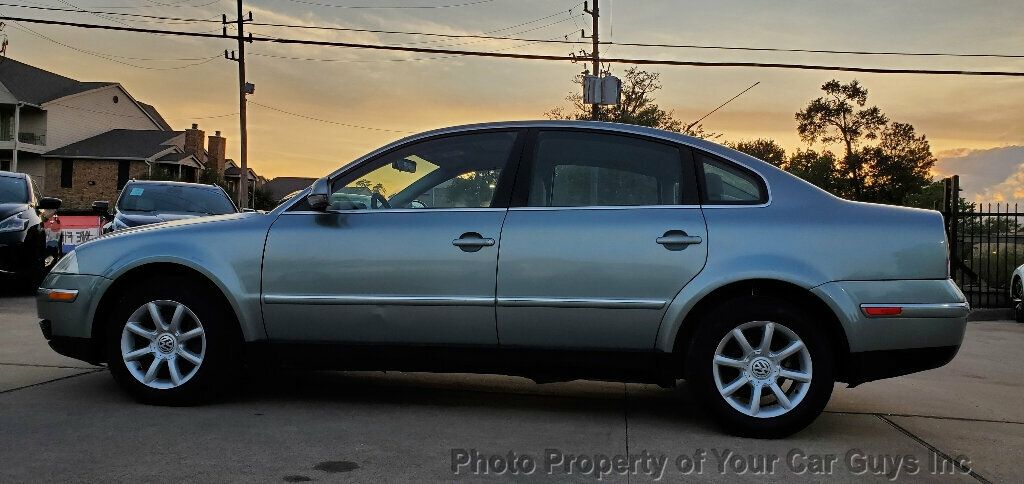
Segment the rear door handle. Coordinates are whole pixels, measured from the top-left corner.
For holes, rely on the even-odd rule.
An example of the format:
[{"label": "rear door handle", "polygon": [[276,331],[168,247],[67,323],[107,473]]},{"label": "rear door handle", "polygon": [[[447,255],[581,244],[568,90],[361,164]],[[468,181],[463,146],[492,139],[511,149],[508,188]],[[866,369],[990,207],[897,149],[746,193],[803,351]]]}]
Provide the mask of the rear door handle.
[{"label": "rear door handle", "polygon": [[469,232],[461,235],[459,238],[452,241],[452,245],[458,247],[464,251],[471,252],[477,251],[484,247],[494,246],[496,241],[492,238],[484,238],[479,233]]},{"label": "rear door handle", "polygon": [[687,232],[676,230],[671,230],[666,232],[663,236],[657,238],[656,243],[665,246],[685,246],[703,243],[702,237],[698,236],[692,236],[685,233]]}]

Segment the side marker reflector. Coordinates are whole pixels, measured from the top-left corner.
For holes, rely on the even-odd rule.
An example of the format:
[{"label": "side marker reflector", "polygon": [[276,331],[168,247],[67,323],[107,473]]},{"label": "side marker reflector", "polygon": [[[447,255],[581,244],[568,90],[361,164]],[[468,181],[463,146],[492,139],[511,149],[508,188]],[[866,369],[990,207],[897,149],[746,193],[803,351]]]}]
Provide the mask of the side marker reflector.
[{"label": "side marker reflector", "polygon": [[47,298],[49,301],[60,302],[73,302],[77,298],[78,292],[77,290],[62,290],[52,289],[47,292]]},{"label": "side marker reflector", "polygon": [[899,306],[871,306],[862,308],[865,314],[870,317],[889,316],[898,316],[902,314],[902,308]]}]

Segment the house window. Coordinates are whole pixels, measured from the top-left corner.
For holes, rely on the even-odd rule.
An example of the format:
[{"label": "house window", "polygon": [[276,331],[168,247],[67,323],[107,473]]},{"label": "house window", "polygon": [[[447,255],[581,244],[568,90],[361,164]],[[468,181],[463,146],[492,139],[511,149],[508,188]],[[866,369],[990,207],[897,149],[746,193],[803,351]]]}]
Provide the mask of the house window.
[{"label": "house window", "polygon": [[117,189],[119,190],[123,188],[129,179],[129,175],[130,161],[122,160],[118,161],[117,182]]},{"label": "house window", "polygon": [[11,164],[11,160],[0,160],[0,171],[10,171]]},{"label": "house window", "polygon": [[61,188],[72,188],[72,184],[74,168],[73,160],[66,159],[61,161],[61,171],[60,175],[61,179],[60,184]]}]

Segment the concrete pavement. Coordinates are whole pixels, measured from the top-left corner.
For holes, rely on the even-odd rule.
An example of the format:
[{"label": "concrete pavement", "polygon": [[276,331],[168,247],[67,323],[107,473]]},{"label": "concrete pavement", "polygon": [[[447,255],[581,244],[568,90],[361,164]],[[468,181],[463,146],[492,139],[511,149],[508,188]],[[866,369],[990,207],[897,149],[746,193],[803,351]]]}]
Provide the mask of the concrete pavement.
[{"label": "concrete pavement", "polygon": [[[597,480],[591,467],[605,455],[612,471],[601,481],[624,482],[693,478],[721,482],[742,480],[805,481],[857,479],[962,482],[1019,482],[1024,454],[1024,374],[1019,363],[1024,355],[1024,325],[1007,322],[971,322],[963,350],[948,367],[850,389],[838,384],[826,413],[807,429],[788,439],[770,442],[725,436],[697,411],[685,384],[671,391],[647,385],[596,382],[575,382],[539,385],[517,377],[364,372],[278,372],[249,381],[237,398],[200,408],[145,407],[127,399],[104,370],[54,354],[40,336],[31,298],[0,298],[0,481],[232,481],[297,482],[306,481]],[[944,460],[965,455],[974,474],[965,474]],[[620,462],[629,472],[615,473],[616,455],[633,457]]]}]

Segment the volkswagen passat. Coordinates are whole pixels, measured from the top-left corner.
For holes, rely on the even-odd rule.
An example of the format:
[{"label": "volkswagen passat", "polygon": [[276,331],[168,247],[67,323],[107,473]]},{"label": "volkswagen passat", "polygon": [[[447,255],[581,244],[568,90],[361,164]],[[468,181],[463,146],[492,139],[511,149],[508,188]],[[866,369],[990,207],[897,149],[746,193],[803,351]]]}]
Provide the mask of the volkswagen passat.
[{"label": "volkswagen passat", "polygon": [[954,357],[963,338],[968,304],[948,274],[946,237],[939,212],[844,201],[764,162],[713,143],[665,131],[617,124],[551,121],[473,125],[433,131],[397,141],[339,169],[267,214],[245,213],[165,223],[120,231],[83,245],[60,261],[37,297],[43,332],[57,352],[94,363],[105,362],[122,387],[144,403],[177,404],[202,401],[227,384],[245,363],[272,361],[280,365],[328,368],[492,373],[527,376],[541,382],[584,378],[656,383],[668,387],[685,378],[708,411],[731,433],[762,437],[781,437],[807,426],[825,407],[836,381],[852,385],[942,366]]}]

